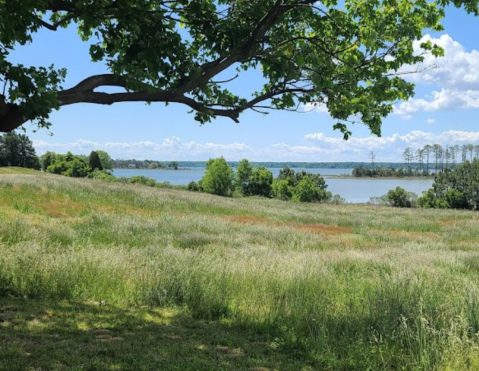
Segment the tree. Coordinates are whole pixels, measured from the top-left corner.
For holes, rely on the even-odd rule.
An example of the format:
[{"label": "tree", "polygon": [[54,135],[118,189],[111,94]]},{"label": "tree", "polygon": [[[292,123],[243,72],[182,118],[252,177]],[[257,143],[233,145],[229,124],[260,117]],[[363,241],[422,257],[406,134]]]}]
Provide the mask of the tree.
[{"label": "tree", "polygon": [[234,187],[233,178],[233,170],[227,163],[223,157],[215,159],[209,159],[206,164],[205,174],[201,181],[201,188],[207,193],[209,193],[223,196],[227,196],[231,195]]},{"label": "tree", "polygon": [[98,169],[100,171],[104,170],[99,156],[97,152],[96,151],[92,151],[90,154],[89,159],[89,166],[91,171],[93,171],[96,169]]},{"label": "tree", "polygon": [[441,162],[443,154],[443,150],[442,146],[438,144],[434,144],[432,147],[432,150],[434,154],[435,164],[435,173],[438,173],[439,167],[439,165]]},{"label": "tree", "polygon": [[370,160],[371,158],[372,170],[373,175],[375,172],[375,160],[377,156],[375,155],[373,151],[371,151],[369,155]]},{"label": "tree", "polygon": [[42,169],[45,171],[46,171],[46,169],[56,161],[56,156],[57,156],[54,152],[48,151],[40,157]]},{"label": "tree", "polygon": [[179,165],[177,161],[171,161],[168,165],[168,167],[174,170],[178,170],[178,167]]},{"label": "tree", "polygon": [[256,195],[266,197],[271,197],[273,179],[273,175],[265,166],[260,166],[253,169],[249,182],[249,187],[248,185],[250,195]]},{"label": "tree", "polygon": [[277,178],[278,181],[287,181],[287,182],[290,187],[294,187],[296,184],[296,175],[294,170],[287,166],[286,166],[282,169],[281,169]]},{"label": "tree", "polygon": [[423,149],[426,159],[426,175],[429,175],[429,170],[430,156],[432,149],[433,148],[429,145],[426,145]]},{"label": "tree", "polygon": [[411,162],[413,161],[414,157],[414,153],[411,147],[407,147],[404,151],[403,153],[403,157],[406,163],[406,173],[409,174],[411,173]]},{"label": "tree", "polygon": [[281,179],[276,179],[273,181],[272,188],[272,193],[273,197],[284,201],[290,200],[293,195],[293,189],[287,180]]},{"label": "tree", "polygon": [[[392,111],[392,104],[399,99],[409,99],[413,94],[413,84],[401,78],[400,67],[424,61],[423,53],[414,52],[413,42],[421,38],[423,29],[442,30],[440,22],[446,6],[451,3],[477,15],[477,0],[439,0],[435,2],[403,0],[378,0],[373,2],[356,0],[335,1],[297,0],[172,0],[101,0],[44,0],[32,1],[0,1],[0,78],[4,83],[4,92],[0,97],[0,131],[11,131],[31,119],[40,127],[49,127],[48,119],[52,110],[71,104],[86,103],[109,105],[120,102],[144,101],[182,104],[194,110],[196,120],[205,123],[216,117],[227,117],[238,123],[240,114],[247,110],[296,110],[303,104],[325,104],[331,116],[339,121],[334,127],[342,131],[346,138],[351,134],[346,124],[350,116],[358,115],[374,134],[381,135],[381,120]],[[31,43],[35,33],[42,29],[53,32],[72,24],[78,28],[79,37],[90,44],[89,53],[92,61],[102,63],[108,71],[104,74],[90,76],[67,89],[61,88],[68,71],[51,66],[30,67],[11,61],[10,54],[17,46]],[[228,89],[228,83],[247,70],[254,70],[263,75],[262,84],[252,95],[240,96]],[[422,49],[439,57],[444,51],[430,42],[421,44]],[[123,90],[110,93],[97,90],[110,85]]]},{"label": "tree", "polygon": [[424,149],[418,148],[416,151],[416,159],[418,162],[420,171],[424,174]]},{"label": "tree", "polygon": [[30,140],[25,134],[18,134],[15,132],[9,132],[0,136],[0,166],[14,166],[27,168],[40,169],[40,161]]},{"label": "tree", "polygon": [[239,163],[236,172],[235,183],[236,187],[243,195],[248,196],[250,191],[249,186],[250,182],[250,178],[253,172],[253,168],[250,162],[246,159],[242,159]]},{"label": "tree", "polygon": [[98,155],[100,159],[101,165],[104,170],[113,170],[113,161],[107,152],[106,152],[102,150],[97,150],[96,152]]},{"label": "tree", "polygon": [[389,204],[395,207],[405,207],[409,208],[414,206],[418,196],[411,192],[407,192],[404,188],[398,186],[393,190],[389,190],[386,196],[386,200],[387,200]]},{"label": "tree", "polygon": [[479,160],[475,159],[471,162],[467,161],[461,164],[454,170],[450,170],[436,174],[435,180],[432,188],[426,192],[423,196],[418,199],[418,204],[423,207],[446,208],[461,208],[477,210],[479,206]]},{"label": "tree", "polygon": [[48,152],[42,157],[43,163],[43,167],[46,172],[67,176],[72,177],[86,177],[91,171],[89,164],[89,159],[84,156],[74,155],[70,152],[64,155],[58,154],[52,152]]},{"label": "tree", "polygon": [[306,176],[302,178],[302,179],[294,189],[292,200],[302,202],[316,202],[327,201],[332,197],[331,193],[317,186],[314,180],[310,176]]}]

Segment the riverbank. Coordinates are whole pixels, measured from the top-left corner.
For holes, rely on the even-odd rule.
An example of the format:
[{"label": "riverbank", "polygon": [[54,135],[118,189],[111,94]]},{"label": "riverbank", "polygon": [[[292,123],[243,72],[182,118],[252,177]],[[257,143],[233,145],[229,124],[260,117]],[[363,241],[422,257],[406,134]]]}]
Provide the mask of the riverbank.
[{"label": "riverbank", "polygon": [[393,370],[478,370],[478,283],[477,213],[453,210],[399,209],[358,205],[297,204],[265,199],[232,199],[191,192],[41,174],[17,174],[0,175],[0,345],[0,370],[50,369],[197,370]]}]

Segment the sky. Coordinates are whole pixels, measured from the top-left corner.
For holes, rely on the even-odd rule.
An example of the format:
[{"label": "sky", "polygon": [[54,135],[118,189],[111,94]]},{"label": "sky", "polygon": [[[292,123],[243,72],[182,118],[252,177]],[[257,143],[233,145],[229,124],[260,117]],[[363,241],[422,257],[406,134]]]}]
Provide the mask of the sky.
[{"label": "sky", "polygon": [[[413,99],[396,105],[393,113],[383,121],[382,137],[372,136],[366,126],[357,123],[351,127],[353,134],[349,141],[344,141],[341,133],[331,128],[335,123],[323,108],[296,113],[275,111],[266,116],[252,111],[242,114],[239,125],[226,118],[218,118],[211,123],[200,125],[184,105],[172,104],[167,107],[163,104],[119,103],[109,106],[79,104],[63,107],[51,115],[51,133],[45,130],[33,131],[34,127],[27,122],[25,128],[39,155],[49,151],[60,153],[88,154],[94,149],[106,150],[112,158],[126,159],[183,160],[204,160],[221,156],[231,161],[246,158],[253,161],[303,161],[314,162],[349,161],[369,161],[369,154],[373,150],[377,162],[390,161],[402,161],[402,153],[408,145],[414,149],[436,143],[443,145],[479,144],[479,19],[455,8],[448,8],[444,22],[444,32],[425,32],[423,39],[431,40],[445,49],[445,58],[426,57],[425,66],[438,66],[420,74],[408,75],[408,79],[416,84],[416,94]],[[54,32],[42,30],[35,35],[33,43],[19,48],[12,53],[11,60],[27,65],[52,65],[67,68],[68,73],[64,88],[71,87],[88,76],[106,72],[105,67],[91,62],[88,53],[89,44],[81,42],[74,27]],[[258,74],[252,73],[243,77],[237,84],[241,90],[248,91],[257,86]]]}]

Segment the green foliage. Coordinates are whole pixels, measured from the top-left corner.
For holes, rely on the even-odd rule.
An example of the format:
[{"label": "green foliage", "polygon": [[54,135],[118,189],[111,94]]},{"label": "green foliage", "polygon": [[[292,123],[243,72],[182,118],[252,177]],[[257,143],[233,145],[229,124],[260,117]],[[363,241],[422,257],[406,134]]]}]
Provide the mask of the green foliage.
[{"label": "green foliage", "polygon": [[92,151],[90,154],[89,159],[89,166],[91,171],[93,171],[97,169],[100,171],[104,170],[99,156],[97,152],[96,151]]},{"label": "green foliage", "polygon": [[253,168],[250,162],[246,159],[242,159],[239,163],[236,170],[235,183],[236,188],[240,191],[242,195],[248,196],[249,194],[250,179],[253,172]]},{"label": "green foliage", "polygon": [[201,190],[200,186],[197,182],[193,181],[191,181],[188,185],[187,187],[189,191],[193,191],[197,192]]},{"label": "green foliage", "polygon": [[101,165],[104,170],[112,170],[113,168],[113,161],[107,152],[106,152],[102,150],[97,150],[96,152],[98,155],[100,159]]},{"label": "green foliage", "polygon": [[73,177],[86,177],[90,171],[90,168],[86,156],[74,155],[70,152],[64,155],[49,153],[45,155],[44,162],[45,167],[45,163],[49,164],[45,171],[56,174],[61,175]]},{"label": "green foliage", "polygon": [[467,161],[460,165],[454,170],[448,170],[436,174],[434,183],[432,189],[428,190],[423,196],[419,198],[418,203],[421,207],[434,208],[449,208],[477,210],[479,206],[479,159],[475,159],[471,162]]},{"label": "green foliage", "polygon": [[286,181],[287,183],[290,187],[294,187],[297,183],[296,182],[295,171],[288,166],[286,166],[282,169],[281,169],[277,178],[278,181]]},{"label": "green foliage", "polygon": [[93,171],[89,173],[88,173],[87,177],[93,179],[97,179],[106,181],[110,182],[114,182],[117,181],[117,178],[105,170],[103,170],[101,171],[97,169]]},{"label": "green foliage", "polygon": [[272,193],[274,197],[284,200],[292,199],[293,201],[308,202],[322,202],[329,201],[332,196],[330,192],[326,191],[327,187],[323,177],[319,174],[313,174],[305,171],[304,169],[297,173],[292,169],[287,166],[280,170],[279,174],[273,185]]},{"label": "green foliage", "polygon": [[294,189],[292,200],[302,202],[320,202],[329,200],[331,197],[331,193],[322,188],[318,186],[314,178],[309,176],[303,176],[302,178]]},{"label": "green foliage", "polygon": [[174,170],[178,170],[178,162],[176,161],[171,161],[168,165],[168,167]]},{"label": "green foliage", "polygon": [[272,187],[272,196],[275,198],[285,201],[290,200],[293,194],[293,187],[289,185],[288,181],[284,179],[280,180],[276,178],[273,182]]},{"label": "green foliage", "polygon": [[386,196],[386,200],[390,203],[389,204],[395,207],[404,207],[408,208],[416,206],[417,195],[411,192],[407,192],[404,188],[398,186],[393,190],[389,190]]},{"label": "green foliage", "polygon": [[272,186],[273,180],[273,176],[271,172],[265,167],[261,166],[253,169],[253,170],[249,179],[248,190],[249,195],[254,195],[266,197],[271,197]]},{"label": "green foliage", "polygon": [[205,174],[201,181],[201,188],[207,193],[223,196],[230,196],[234,189],[234,183],[233,170],[227,163],[223,157],[215,159],[209,159],[206,164]]},{"label": "green foliage", "polygon": [[153,187],[156,186],[157,182],[153,179],[142,175],[137,175],[139,176],[135,176],[128,178],[128,183],[135,184],[140,184]]},{"label": "green foliage", "polygon": [[39,170],[41,168],[40,161],[30,140],[25,134],[18,134],[15,132],[9,132],[11,133],[6,133],[0,136],[0,166],[11,166],[35,169]]},{"label": "green foliage", "polygon": [[[346,124],[350,116],[358,115],[374,134],[380,134],[382,119],[392,112],[392,104],[399,99],[409,99],[413,94],[413,84],[394,74],[404,65],[413,65],[424,60],[423,53],[414,53],[413,42],[421,38],[423,30],[442,31],[441,21],[446,6],[451,3],[477,14],[477,0],[428,2],[407,0],[370,2],[361,0],[325,1],[318,6],[315,1],[290,0],[286,1],[260,0],[243,1],[187,0],[168,2],[162,0],[94,1],[87,0],[71,1],[0,1],[0,79],[8,82],[5,97],[0,97],[0,104],[16,112],[17,121],[9,122],[4,115],[0,115],[0,131],[20,125],[27,120],[37,120],[38,127],[48,127],[49,113],[63,105],[84,102],[108,104],[119,101],[178,102],[193,108],[196,120],[205,123],[218,116],[225,116],[237,121],[240,113],[268,102],[273,109],[293,109],[300,103],[325,104],[332,117],[339,122],[333,126],[347,137],[352,135]],[[34,42],[34,34],[43,28],[54,30],[74,24],[80,38],[90,44],[88,49],[92,62],[102,62],[111,74],[106,77],[88,80],[72,91],[61,87],[67,72],[54,66],[29,67],[13,61],[9,53],[18,46]],[[264,83],[254,94],[252,100],[232,92],[226,82],[220,83],[216,77],[225,71],[240,73],[250,70],[261,70]],[[125,93],[95,93],[94,88],[108,85],[126,88]],[[442,55],[443,49],[429,42],[420,46],[435,55]]]},{"label": "green foliage", "polygon": [[56,161],[56,156],[57,156],[54,152],[48,151],[40,157],[42,169],[45,171],[46,171],[46,169]]}]

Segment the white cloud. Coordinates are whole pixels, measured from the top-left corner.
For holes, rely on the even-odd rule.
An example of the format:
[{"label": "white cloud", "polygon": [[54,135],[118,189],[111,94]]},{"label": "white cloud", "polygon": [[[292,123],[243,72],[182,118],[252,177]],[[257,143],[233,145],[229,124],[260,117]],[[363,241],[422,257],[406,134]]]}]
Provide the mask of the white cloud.
[{"label": "white cloud", "polygon": [[409,116],[418,112],[432,112],[464,109],[479,108],[479,53],[476,49],[469,52],[459,43],[455,41],[448,35],[443,35],[439,38],[434,38],[426,34],[422,39],[414,42],[414,48],[417,53],[421,52],[420,44],[429,41],[442,47],[445,51],[445,56],[436,58],[430,53],[425,55],[424,61],[416,66],[405,66],[398,72],[405,72],[416,70],[424,72],[405,75],[406,79],[418,84],[439,86],[439,90],[432,91],[430,95],[423,98],[414,98],[395,106],[394,113],[403,116]]},{"label": "white cloud", "polygon": [[351,137],[348,142],[336,137],[329,137],[322,133],[314,133],[306,135],[305,139],[313,143],[327,153],[331,155],[334,151],[342,156],[336,161],[368,161],[368,155],[373,150],[378,156],[378,161],[402,161],[402,153],[407,146],[416,149],[421,148],[428,144],[452,145],[453,144],[479,144],[479,132],[468,132],[452,130],[438,134],[420,131],[413,131],[404,135],[396,134],[386,137],[362,137],[364,138]]},{"label": "white cloud", "polygon": [[431,124],[435,123],[437,121],[435,119],[431,118],[430,118],[426,120],[426,123]]},{"label": "white cloud", "polygon": [[64,153],[70,151],[76,154],[89,154],[92,150],[96,150],[100,149],[108,152],[112,158],[119,158],[153,159],[162,160],[175,159],[204,160],[204,158],[233,155],[241,155],[241,153],[248,151],[250,147],[243,143],[230,143],[226,144],[210,143],[198,143],[194,141],[184,142],[178,137],[165,138],[162,142],[158,143],[150,141],[145,141],[128,143],[124,142],[113,142],[99,143],[80,139],[71,143],[51,143],[44,141],[34,140],[33,144],[39,155],[49,151]]},{"label": "white cloud", "polygon": [[[433,38],[428,34],[421,39],[414,42],[413,47],[417,54],[423,50],[419,47],[423,43],[429,41],[443,48],[445,52],[444,57],[435,57],[429,53],[424,55],[424,61],[416,66],[417,70],[426,70],[425,72],[407,75],[407,79],[420,84],[433,84],[444,88],[464,90],[479,90],[479,52],[475,50],[467,52],[463,46],[447,34],[443,35],[439,38]],[[415,69],[408,66],[402,68],[399,72],[406,72]]]},{"label": "white cloud", "polygon": [[452,145],[457,144],[479,144],[479,132],[469,132],[452,130],[438,134],[420,131],[413,131],[405,135],[395,134],[385,137],[351,137],[347,142],[340,137],[330,137],[321,132],[304,135],[305,143],[301,145],[293,145],[286,143],[278,143],[262,148],[255,148],[243,143],[200,143],[192,141],[183,141],[177,137],[167,138],[158,143],[150,141],[136,142],[114,142],[100,143],[84,140],[80,140],[70,143],[51,143],[43,141],[32,141],[39,155],[48,151],[63,153],[70,151],[76,154],[88,154],[93,150],[101,149],[107,151],[112,158],[131,159],[176,160],[205,160],[209,158],[222,156],[229,160],[238,160],[245,158],[254,161],[308,161],[312,162],[335,161],[369,161],[369,154],[372,150],[378,157],[377,161],[402,161],[402,153],[406,147],[420,148],[428,144]]}]

